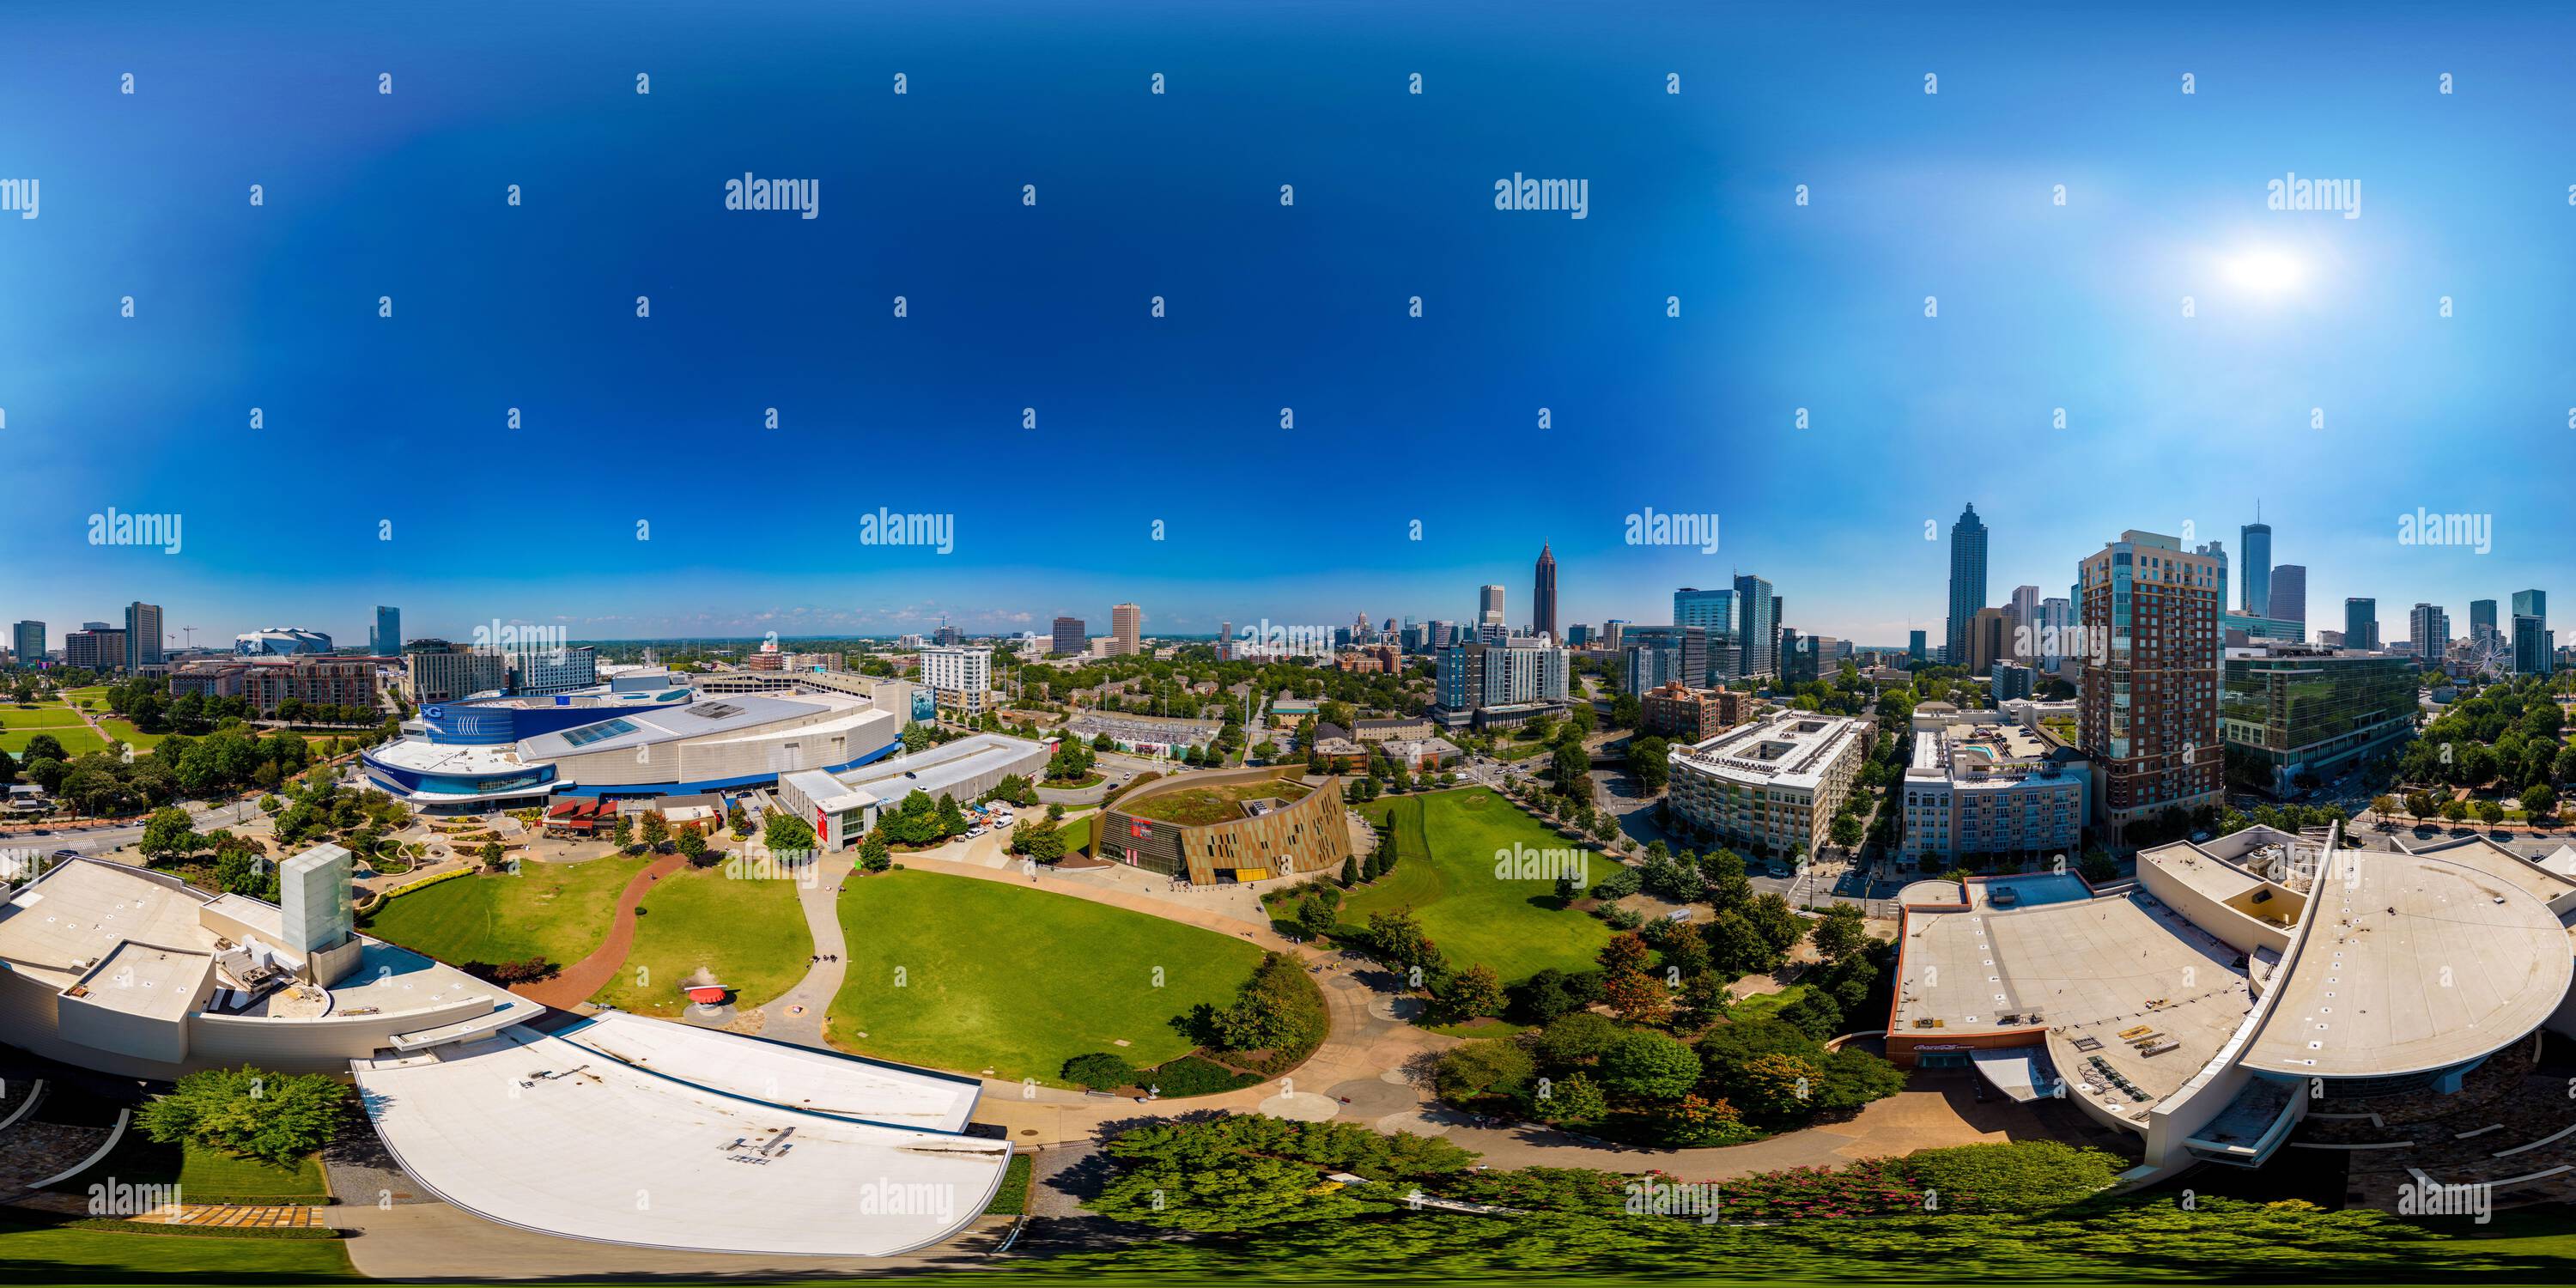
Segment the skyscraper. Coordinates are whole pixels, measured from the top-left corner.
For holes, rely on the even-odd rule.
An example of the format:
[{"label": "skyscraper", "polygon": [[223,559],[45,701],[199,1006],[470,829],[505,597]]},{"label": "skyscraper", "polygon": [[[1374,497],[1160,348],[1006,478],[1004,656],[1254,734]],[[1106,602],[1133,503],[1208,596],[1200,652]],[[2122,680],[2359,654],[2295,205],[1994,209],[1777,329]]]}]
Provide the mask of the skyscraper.
[{"label": "skyscraper", "polygon": [[1488,584],[1480,587],[1477,625],[1505,625],[1505,588],[1498,584]]},{"label": "skyscraper", "polygon": [[2345,604],[2344,647],[2361,650],[2376,650],[2379,646],[2378,626],[2375,599],[2367,597],[2348,597]]},{"label": "skyscraper", "polygon": [[1950,665],[1965,665],[1968,658],[1967,635],[1976,611],[1986,606],[1988,531],[1969,503],[1950,531],[1949,613],[1947,623],[1944,662]]},{"label": "skyscraper", "polygon": [[2101,786],[2094,803],[2096,819],[2116,840],[2126,825],[2219,803],[2223,793],[2218,694],[2221,671],[2222,559],[2212,554],[2185,551],[2174,537],[2131,529],[2082,562],[2078,587],[2086,642],[2107,641],[2106,647],[2086,649],[2079,688],[2078,746],[2094,760]]},{"label": "skyscraper", "polygon": [[399,608],[379,605],[375,609],[375,623],[371,640],[371,653],[379,657],[398,657],[401,651],[400,615]]},{"label": "skyscraper", "polygon": [[2260,520],[2258,506],[2258,521],[2241,527],[2240,532],[2245,573],[2243,578],[2242,611],[2251,617],[2270,617],[2271,569],[2272,529]]},{"label": "skyscraper", "polygon": [[1927,642],[1927,633],[1923,630],[1910,630],[1909,635],[1908,656],[1910,661],[1921,662],[1926,660]]},{"label": "skyscraper", "polygon": [[1135,603],[1124,603],[1113,606],[1112,619],[1113,652],[1123,655],[1134,655],[1140,652],[1141,611]]},{"label": "skyscraper", "polygon": [[2267,591],[2268,606],[2274,611],[2267,615],[2277,620],[2305,623],[2305,567],[2300,565],[2278,565],[2271,569]]},{"label": "skyscraper", "polygon": [[2490,599],[2472,600],[2470,607],[2470,627],[2469,638],[2474,642],[2482,644],[2496,636],[2498,632],[2497,601]]},{"label": "skyscraper", "polygon": [[1740,651],[1742,674],[1750,676],[1776,674],[1777,619],[1771,584],[1755,575],[1739,575],[1734,578],[1737,625],[1736,636]]},{"label": "skyscraper", "polygon": [[130,603],[125,613],[125,650],[124,665],[129,674],[138,672],[142,666],[163,664],[163,612],[160,606],[136,601]]},{"label": "skyscraper", "polygon": [[2533,589],[2514,592],[2511,601],[2514,668],[2517,673],[2531,675],[2548,675],[2554,670],[2554,650],[2546,624],[2546,592]]},{"label": "skyscraper", "polygon": [[46,625],[43,621],[23,620],[14,624],[12,635],[12,649],[16,666],[32,668],[44,663],[46,648]]},{"label": "skyscraper", "polygon": [[[1079,655],[1087,650],[1086,622],[1082,619],[1066,616],[1057,616],[1052,620],[1049,652],[1058,654]],[[1220,657],[1225,656],[1226,640],[1220,640]],[[1226,633],[1230,639],[1230,630]]]},{"label": "skyscraper", "polygon": [[2008,639],[2003,657],[2025,659],[2038,656],[2038,619],[2041,600],[2039,588],[2033,584],[2015,587],[2008,602],[2007,622]]},{"label": "skyscraper", "polygon": [[2419,601],[2410,612],[2410,639],[2418,657],[2425,666],[2438,665],[2444,658],[2450,638],[2450,627],[2446,612],[2436,605]]},{"label": "skyscraper", "polygon": [[1543,548],[1535,566],[1532,633],[1547,636],[1552,643],[1563,644],[1562,631],[1558,621],[1557,568],[1550,543],[1543,543]]}]

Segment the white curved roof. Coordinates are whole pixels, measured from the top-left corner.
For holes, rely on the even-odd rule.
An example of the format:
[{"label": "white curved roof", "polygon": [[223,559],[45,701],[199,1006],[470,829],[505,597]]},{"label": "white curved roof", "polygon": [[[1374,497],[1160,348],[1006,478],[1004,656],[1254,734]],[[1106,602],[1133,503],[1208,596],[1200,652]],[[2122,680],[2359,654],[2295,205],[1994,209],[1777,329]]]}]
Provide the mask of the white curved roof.
[{"label": "white curved roof", "polygon": [[[845,1106],[868,1085],[942,1080],[853,1061],[846,1075],[821,1069],[836,1057],[719,1033],[654,1034],[665,1022],[620,1015],[597,1036],[602,1047],[644,1059],[634,1065],[583,1044],[581,1027],[550,1036],[528,1025],[410,1057],[351,1062],[363,1105],[385,1143],[411,1177],[450,1204],[503,1224],[571,1238],[693,1251],[809,1256],[886,1256],[942,1242],[972,1224],[998,1188],[1011,1152],[1007,1142],[867,1122],[759,1100],[772,1084],[786,1096],[811,1086],[818,1099]],[[691,1081],[680,1074],[720,1077],[721,1085]],[[896,1095],[898,1111],[926,1112]]]},{"label": "white curved roof", "polygon": [[2273,1014],[2240,1062],[2251,1069],[2323,1077],[2383,1076],[2443,1069],[2500,1049],[2538,1028],[2567,996],[2576,966],[2567,929],[2517,874],[2489,870],[2465,851],[2459,863],[2440,856],[2339,849],[2318,881],[2307,929]]}]

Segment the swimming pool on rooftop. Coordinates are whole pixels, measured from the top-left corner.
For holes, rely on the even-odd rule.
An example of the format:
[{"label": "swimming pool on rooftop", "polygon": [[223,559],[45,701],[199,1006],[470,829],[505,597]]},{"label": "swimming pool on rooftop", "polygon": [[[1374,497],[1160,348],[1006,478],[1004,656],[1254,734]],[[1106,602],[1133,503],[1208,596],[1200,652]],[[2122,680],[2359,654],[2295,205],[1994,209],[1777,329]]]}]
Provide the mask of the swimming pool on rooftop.
[{"label": "swimming pool on rooftop", "polygon": [[[2084,900],[2092,897],[2091,891],[2075,873],[2062,874],[2047,873],[1994,877],[1984,883],[1984,902],[1990,906],[2021,908]],[[2006,906],[1999,896],[2006,888],[2013,892],[2014,900]]]}]

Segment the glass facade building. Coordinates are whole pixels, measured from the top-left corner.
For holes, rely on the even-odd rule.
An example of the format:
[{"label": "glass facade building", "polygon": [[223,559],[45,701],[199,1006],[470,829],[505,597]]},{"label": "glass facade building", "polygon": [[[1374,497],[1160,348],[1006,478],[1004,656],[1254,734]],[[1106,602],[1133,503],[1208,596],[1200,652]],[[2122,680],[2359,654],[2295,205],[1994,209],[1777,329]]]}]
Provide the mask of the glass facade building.
[{"label": "glass facade building", "polygon": [[2287,793],[2300,772],[2326,774],[2355,758],[2413,735],[2417,693],[2415,660],[2408,656],[2338,653],[2318,647],[2230,649],[2225,662],[2220,715],[2231,775],[2246,784],[2281,795]]}]

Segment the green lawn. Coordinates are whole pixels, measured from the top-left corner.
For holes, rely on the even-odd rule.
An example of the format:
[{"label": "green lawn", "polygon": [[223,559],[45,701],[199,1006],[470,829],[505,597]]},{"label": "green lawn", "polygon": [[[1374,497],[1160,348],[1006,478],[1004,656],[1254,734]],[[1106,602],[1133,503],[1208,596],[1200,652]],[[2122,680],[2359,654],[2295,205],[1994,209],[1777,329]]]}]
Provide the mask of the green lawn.
[{"label": "green lawn", "polygon": [[286,1203],[324,1200],[329,1194],[318,1158],[308,1157],[292,1168],[280,1168],[258,1160],[238,1158],[224,1152],[188,1145],[178,1181],[184,1201],[197,1202],[232,1201]]},{"label": "green lawn", "polygon": [[13,727],[0,732],[0,749],[16,754],[23,753],[34,737],[50,735],[61,745],[68,756],[75,758],[86,753],[106,750],[105,740],[85,726],[76,724],[67,726],[43,727]]},{"label": "green lawn", "polygon": [[1809,985],[1793,984],[1775,992],[1756,994],[1737,1000],[1728,1012],[1730,1018],[1739,1021],[1775,1017],[1779,1011],[1796,1001],[1808,991]]},{"label": "green lawn", "polygon": [[1000,1079],[1031,1077],[1055,1086],[1064,1061],[1093,1051],[1115,1052],[1139,1067],[1163,1063],[1191,1051],[1193,1043],[1169,1022],[1199,1005],[1228,1003],[1264,956],[1257,946],[1213,932],[1020,884],[905,870],[849,881],[841,897],[840,913],[850,947],[846,981],[830,1008],[834,1043],[863,1055],[969,1073],[991,1068]]},{"label": "green lawn", "polygon": [[1082,851],[1089,846],[1092,833],[1093,816],[1086,815],[1063,823],[1058,829],[1065,841],[1065,848],[1068,855]]},{"label": "green lawn", "polygon": [[24,1226],[0,1217],[0,1267],[17,1267],[8,1274],[12,1281],[31,1283],[230,1283],[280,1285],[335,1280],[360,1281],[340,1240],[279,1240],[201,1236],[170,1236]]},{"label": "green lawn", "polygon": [[24,707],[14,704],[0,704],[0,728],[15,729],[54,728],[79,725],[83,723],[78,713],[60,705],[46,704]]},{"label": "green lawn", "polygon": [[[1508,984],[1550,967],[1571,971],[1588,969],[1612,933],[1598,919],[1555,908],[1552,881],[1496,878],[1496,855],[1521,844],[1542,851],[1567,849],[1571,845],[1486,788],[1378,800],[1358,808],[1382,828],[1394,807],[1418,802],[1430,852],[1427,862],[1401,850],[1397,868],[1374,884],[1353,889],[1342,910],[1345,930],[1356,931],[1371,913],[1410,907],[1452,966],[1488,965]],[[1609,871],[1612,859],[1590,853],[1588,879],[1597,883]],[[1398,829],[1401,843],[1411,829]]]},{"label": "green lawn", "polygon": [[100,720],[101,727],[108,731],[109,735],[134,747],[138,755],[149,752],[169,735],[143,733],[129,721],[119,717],[105,717]]},{"label": "green lawn", "polygon": [[522,863],[522,876],[477,875],[448,879],[392,899],[374,915],[367,931],[374,936],[452,964],[513,961],[539,955],[566,966],[590,954],[605,937],[619,892],[646,863],[646,859],[614,856],[577,864]]},{"label": "green lawn", "polygon": [[639,910],[636,939],[623,968],[592,1000],[640,1014],[674,1016],[687,1006],[678,983],[703,965],[734,990],[738,1005],[755,1007],[775,998],[797,983],[809,969],[814,949],[793,881],[729,879],[720,866],[706,869],[684,868],[661,880],[649,892]]}]

